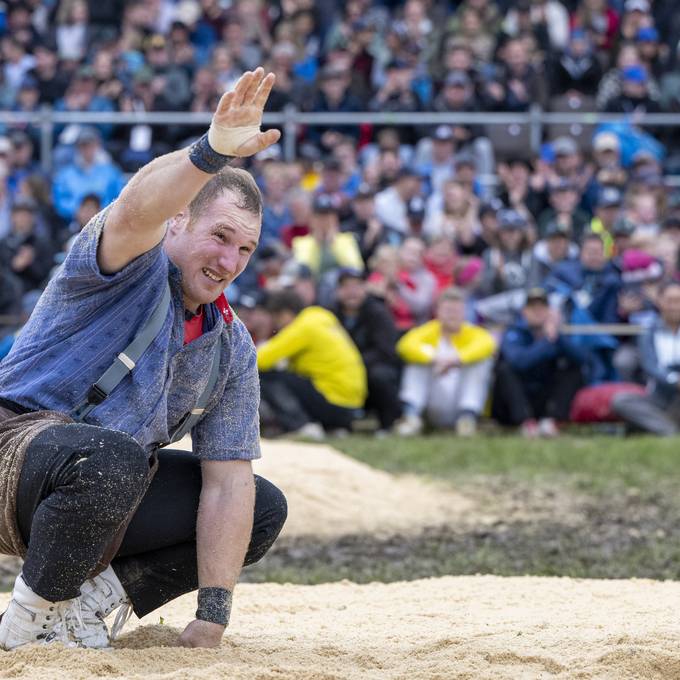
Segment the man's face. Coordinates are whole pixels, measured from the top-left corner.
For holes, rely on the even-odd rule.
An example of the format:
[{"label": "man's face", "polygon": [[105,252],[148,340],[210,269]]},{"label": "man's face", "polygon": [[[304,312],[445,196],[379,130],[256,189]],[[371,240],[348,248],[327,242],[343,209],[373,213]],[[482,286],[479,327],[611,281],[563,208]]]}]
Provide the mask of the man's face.
[{"label": "man's face", "polygon": [[546,323],[549,312],[549,307],[546,303],[539,300],[535,300],[527,303],[523,308],[522,313],[526,321],[530,328],[541,328]]},{"label": "man's face", "polygon": [[459,330],[465,318],[465,303],[461,300],[442,300],[437,306],[436,316],[441,323],[444,330],[449,333],[456,332]]},{"label": "man's face", "polygon": [[338,285],[336,294],[338,302],[345,311],[353,312],[359,309],[363,303],[366,297],[366,286],[364,281],[353,277],[347,277]]},{"label": "man's face", "polygon": [[603,268],[605,263],[604,246],[601,240],[593,238],[591,238],[584,241],[581,248],[581,264],[587,269],[597,271]]},{"label": "man's face", "polygon": [[556,211],[560,213],[570,213],[574,211],[578,202],[578,196],[577,192],[571,189],[566,190],[561,190],[553,191],[550,195],[550,202]]},{"label": "man's face", "polygon": [[260,217],[238,206],[237,198],[232,191],[225,191],[208,205],[202,213],[190,219],[188,211],[177,216],[168,231],[165,242],[165,249],[174,264],[181,270],[183,291],[187,308],[194,311],[201,305],[213,302],[245,268],[257,245],[260,233]]},{"label": "man's face", "polygon": [[12,229],[15,233],[23,235],[31,234],[35,224],[35,218],[34,214],[31,210],[21,209],[17,209],[12,211],[11,215]]},{"label": "man's face", "polygon": [[552,261],[555,262],[565,259],[568,253],[569,241],[565,236],[558,234],[546,239],[546,242],[548,253]]},{"label": "man's face", "polygon": [[680,325],[680,285],[670,285],[663,292],[659,299],[659,307],[664,323],[671,326],[675,326]]}]

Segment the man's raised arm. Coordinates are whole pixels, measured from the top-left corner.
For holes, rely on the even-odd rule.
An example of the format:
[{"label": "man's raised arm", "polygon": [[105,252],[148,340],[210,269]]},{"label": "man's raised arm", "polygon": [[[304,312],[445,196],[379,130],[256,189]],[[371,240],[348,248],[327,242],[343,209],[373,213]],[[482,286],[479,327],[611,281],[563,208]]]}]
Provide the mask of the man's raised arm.
[{"label": "man's raised arm", "polygon": [[280,135],[278,130],[260,131],[263,110],[275,79],[273,74],[266,75],[261,67],[252,72],[244,73],[233,89],[223,95],[213,116],[209,132],[194,145],[159,157],[142,168],[131,180],[113,205],[107,217],[98,252],[99,266],[105,274],[119,271],[138,256],[154,247],[164,238],[166,221],[183,211],[200,190],[231,156],[248,157],[276,142]]}]

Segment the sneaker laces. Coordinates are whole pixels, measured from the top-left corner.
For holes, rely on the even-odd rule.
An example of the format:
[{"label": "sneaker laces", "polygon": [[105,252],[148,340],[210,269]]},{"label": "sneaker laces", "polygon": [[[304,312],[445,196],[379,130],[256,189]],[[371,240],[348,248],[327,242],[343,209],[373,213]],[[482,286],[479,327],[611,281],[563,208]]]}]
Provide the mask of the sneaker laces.
[{"label": "sneaker laces", "polygon": [[59,604],[55,609],[57,620],[49,633],[43,640],[48,643],[56,641],[61,642],[66,646],[71,647],[79,646],[79,632],[84,626],[79,600],[76,598]]},{"label": "sneaker laces", "polygon": [[133,613],[132,605],[129,601],[125,601],[120,607],[110,631],[110,639],[115,640],[127,622],[131,617]]}]

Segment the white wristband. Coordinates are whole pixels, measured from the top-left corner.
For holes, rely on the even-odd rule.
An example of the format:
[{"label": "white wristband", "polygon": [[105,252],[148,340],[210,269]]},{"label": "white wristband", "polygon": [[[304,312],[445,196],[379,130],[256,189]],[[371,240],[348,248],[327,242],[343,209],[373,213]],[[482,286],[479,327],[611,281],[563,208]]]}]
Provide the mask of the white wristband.
[{"label": "white wristband", "polygon": [[237,127],[226,127],[220,125],[212,121],[208,133],[208,140],[211,148],[221,154],[229,156],[241,156],[238,150],[244,143],[260,132],[260,127],[256,125]]}]

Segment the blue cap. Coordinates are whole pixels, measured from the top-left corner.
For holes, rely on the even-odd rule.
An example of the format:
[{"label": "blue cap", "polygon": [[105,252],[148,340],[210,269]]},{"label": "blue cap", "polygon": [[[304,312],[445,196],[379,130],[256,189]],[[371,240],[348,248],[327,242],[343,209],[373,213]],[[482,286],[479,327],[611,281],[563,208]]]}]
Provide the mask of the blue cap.
[{"label": "blue cap", "polygon": [[647,73],[643,66],[637,65],[633,65],[627,67],[623,69],[622,74],[623,79],[633,82],[640,83],[647,83]]},{"label": "blue cap", "polygon": [[653,27],[644,27],[639,29],[634,38],[638,41],[643,41],[654,42],[658,41],[659,37],[658,31]]}]

